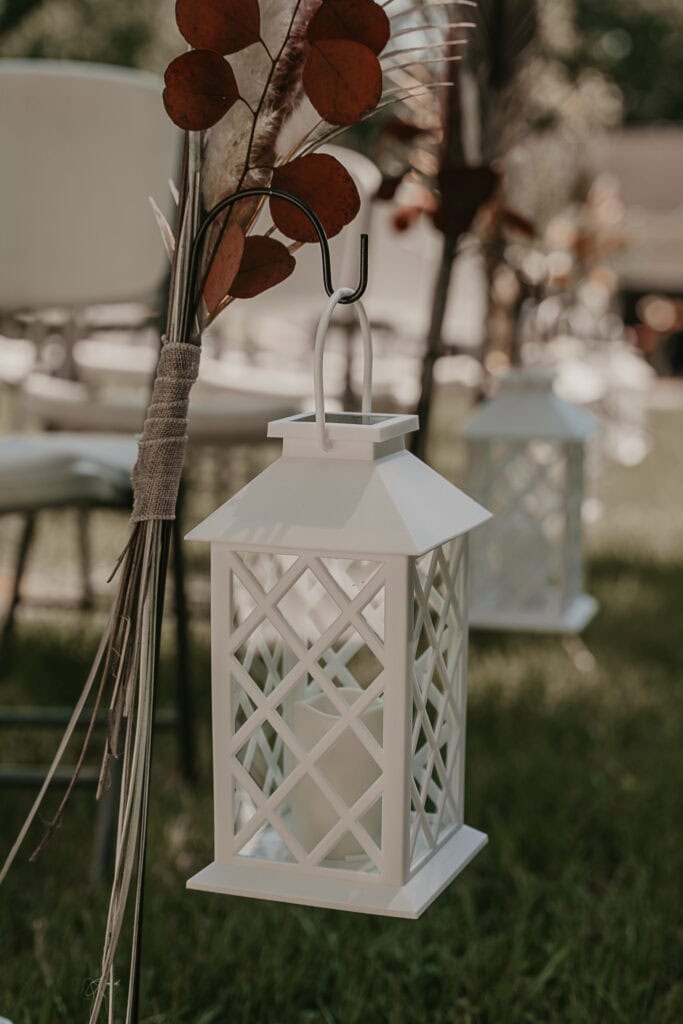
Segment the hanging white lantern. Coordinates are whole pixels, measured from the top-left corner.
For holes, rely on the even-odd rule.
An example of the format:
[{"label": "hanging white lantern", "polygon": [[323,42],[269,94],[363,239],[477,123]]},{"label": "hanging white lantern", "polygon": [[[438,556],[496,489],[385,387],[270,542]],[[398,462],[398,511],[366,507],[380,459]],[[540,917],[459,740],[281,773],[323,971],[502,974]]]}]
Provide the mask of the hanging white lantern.
[{"label": "hanging white lantern", "polygon": [[324,414],[322,354],[329,318],[342,290],[333,296],[317,333],[315,356],[316,412],[269,423],[268,437],[283,439],[283,456],[189,534],[189,538],[211,542],[215,861],[187,882],[195,889],[415,919],[486,843],[486,835],[464,825],[463,802],[467,660],[467,536],[489,513],[404,449],[404,437],[419,426],[416,416],[371,414],[371,345],[366,315],[357,304],[365,348],[363,414]]},{"label": "hanging white lantern", "polygon": [[468,492],[492,510],[493,520],[473,536],[470,625],[480,628],[579,633],[598,610],[596,600],[583,592],[582,513],[585,439],[597,428],[593,417],[558,397],[553,390],[553,373],[543,369],[523,368],[507,372],[496,396],[479,409],[462,433],[468,442]]}]

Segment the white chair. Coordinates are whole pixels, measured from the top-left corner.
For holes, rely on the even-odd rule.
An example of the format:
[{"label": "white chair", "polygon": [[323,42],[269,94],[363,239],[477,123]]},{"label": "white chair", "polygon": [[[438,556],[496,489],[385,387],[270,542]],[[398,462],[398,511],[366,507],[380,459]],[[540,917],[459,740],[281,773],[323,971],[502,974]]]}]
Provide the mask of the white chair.
[{"label": "white chair", "polygon": [[[72,365],[87,387],[65,391],[62,381],[46,376],[23,378],[22,408],[27,416],[54,429],[139,431],[157,353],[147,339],[135,349],[110,333],[104,338],[100,332],[111,327],[105,315],[115,303],[139,303],[146,314],[167,272],[167,261],[147,199],[152,194],[161,205],[169,193],[168,178],[174,174],[180,136],[163,111],[160,79],[147,73],[76,63],[0,61],[0,139],[12,139],[3,148],[0,177],[4,197],[12,197],[0,239],[9,271],[0,278],[0,310],[66,308],[85,325],[96,327],[100,340],[74,339]],[[264,392],[253,382],[242,402],[229,390],[220,409],[214,404],[201,416],[204,435],[211,431],[215,444],[262,440],[268,418],[298,412],[302,395],[287,394],[285,403],[272,387]],[[104,387],[138,388],[138,394],[109,406]]]},{"label": "white chair", "polygon": [[[147,315],[166,275],[167,261],[147,199],[152,194],[162,206],[177,162],[179,134],[165,114],[160,98],[162,83],[155,75],[134,71],[69,62],[0,60],[0,140],[7,138],[0,167],[0,186],[6,199],[0,243],[5,271],[0,277],[0,309],[38,311],[55,307],[78,316],[85,325],[105,329],[116,316],[116,303],[124,303],[127,320],[136,302]],[[74,391],[69,393],[61,416],[62,381],[40,378],[36,385],[29,377],[22,405],[29,415],[58,429],[109,430],[113,418],[118,430],[138,431],[157,354],[148,339],[134,350],[110,333],[103,340],[74,342],[74,364],[80,378],[92,387],[80,390],[83,405],[77,414]],[[118,409],[107,410],[98,393],[104,382],[124,387],[135,384],[141,393]],[[232,414],[226,401],[222,427],[215,408],[206,415],[216,426],[216,440],[228,441],[234,429],[244,435],[243,408]],[[27,365],[24,349],[12,360]],[[268,417],[268,409],[258,427],[259,437]],[[284,405],[279,398],[274,404],[279,415]],[[287,412],[299,410],[289,401]],[[24,377],[19,367],[14,378]]]},{"label": "white chair", "polygon": [[[60,430],[93,432],[93,426],[104,434],[115,432],[134,434],[141,432],[147,403],[139,394],[122,392],[102,402],[83,382],[56,379],[36,372],[26,383],[19,399],[34,416],[37,409],[46,423],[59,423]],[[225,387],[215,390],[210,399],[191,396],[188,431],[191,443],[203,446],[217,444],[227,438],[237,444],[262,443],[265,437],[265,426],[269,419],[287,416],[298,409],[298,403],[286,396],[264,395]]]},{"label": "white chair", "polygon": [[[402,351],[415,356],[420,356],[428,329],[434,288],[440,262],[443,238],[424,214],[406,231],[398,232],[393,223],[394,214],[403,201],[400,192],[397,201],[377,203],[373,212],[370,258],[370,284],[365,304],[371,319],[379,325],[384,325],[398,341]],[[455,262],[444,323],[443,342],[446,348],[476,353],[482,342],[487,299],[486,283],[480,251],[472,240]]]},{"label": "white chair", "polygon": [[[168,181],[177,163],[179,134],[163,113],[159,100],[160,79],[148,73],[82,63],[9,59],[0,61],[0,137],[3,154],[0,169],[2,208],[0,310],[11,314],[36,342],[47,319],[52,331],[61,331],[66,347],[88,323],[83,310],[98,303],[128,304],[120,315],[129,328],[144,324],[159,311],[159,291],[166,273],[166,261],[148,202],[150,194],[171,214]],[[0,340],[0,381],[16,386],[32,368],[37,356]]]},{"label": "white chair", "polygon": [[[52,61],[4,60],[0,62],[0,203],[2,227],[0,234],[0,311],[28,316],[28,322],[37,328],[45,318],[53,331],[63,322],[72,327],[85,317],[85,309],[100,303],[127,303],[127,316],[148,323],[151,310],[158,309],[160,290],[167,271],[167,262],[148,203],[151,193],[162,203],[179,156],[179,133],[166,117],[159,99],[161,83],[156,76],[138,71],[78,63]],[[30,358],[25,347],[15,341],[0,345],[0,363],[7,362],[11,370],[4,382],[22,385]],[[127,364],[135,361],[135,349],[128,347]]]},{"label": "white chair", "polygon": [[[171,216],[168,178],[176,171],[180,135],[165,115],[159,101],[160,79],[149,73],[82,63],[9,59],[0,61],[0,207],[3,211],[0,238],[0,311],[13,317],[35,343],[44,333],[61,334],[65,351],[90,323],[89,308],[104,302],[110,317],[119,315],[130,331],[158,316],[160,293],[168,265],[147,200],[152,194]],[[17,387],[34,367],[37,357],[26,340],[20,350],[16,341],[0,340],[0,381]],[[124,362],[132,362],[130,351]]]},{"label": "white chair", "polygon": [[103,436],[94,447],[88,435],[55,433],[36,437],[28,435],[7,435],[0,437],[0,516],[18,514],[24,516],[24,524],[11,591],[8,611],[3,625],[0,649],[5,656],[13,629],[15,614],[19,604],[21,585],[38,513],[55,508],[79,508],[106,507],[128,509],[131,502],[130,470],[136,456],[136,444],[133,438],[116,436]]},{"label": "white chair", "polygon": [[683,231],[683,194],[680,171],[683,158],[683,134],[678,126],[663,125],[616,129],[603,134],[591,145],[590,152],[596,167],[614,177],[618,187],[618,196],[624,205],[624,221],[615,228],[625,236],[627,243],[612,259],[622,289],[635,292],[660,291],[676,294],[683,292],[683,272],[681,260],[681,235]]},{"label": "white chair", "polygon": [[[52,309],[73,325],[90,305],[127,303],[137,309],[146,325],[167,272],[167,262],[147,200],[151,193],[162,203],[177,164],[179,134],[165,115],[160,100],[161,80],[144,72],[68,62],[0,60],[0,202],[2,229],[0,233],[0,310],[30,314],[35,323]],[[75,507],[81,512],[94,505],[126,506],[130,503],[130,472],[136,455],[133,437],[115,439],[87,434],[76,437],[65,435],[6,437],[0,441],[0,514],[23,513],[25,522],[3,636],[6,641],[11,633],[36,517],[44,508]],[[183,675],[184,619],[182,608],[179,621],[179,697],[183,768],[192,772],[186,679]],[[101,411],[93,407],[91,421],[83,420],[78,429],[91,430]],[[128,361],[134,361],[136,348],[128,345]],[[62,382],[55,379],[49,385],[58,390]],[[177,558],[177,581],[183,577]]]},{"label": "white chair", "polygon": [[[167,263],[148,204],[148,195],[155,194],[161,204],[168,193],[168,179],[174,172],[179,154],[179,133],[166,117],[159,99],[161,83],[157,77],[144,72],[71,62],[4,60],[0,62],[0,203],[2,227],[0,234],[0,311],[27,315],[34,326],[47,317],[51,330],[62,321],[74,326],[87,308],[100,303],[133,305],[145,323],[158,304]],[[6,344],[17,383],[22,383],[23,371],[28,361],[25,344],[20,352],[16,341]],[[128,348],[127,363],[135,362],[135,348]]]},{"label": "white chair", "polygon": [[168,264],[147,202],[150,194],[170,212],[168,178],[174,174],[180,134],[165,115],[160,100],[161,80],[146,72],[73,62],[5,60],[0,61],[0,134],[3,156],[0,165],[0,186],[2,190],[2,273],[0,277],[0,309],[35,311],[52,307],[75,309],[102,303],[149,303],[162,283]]}]

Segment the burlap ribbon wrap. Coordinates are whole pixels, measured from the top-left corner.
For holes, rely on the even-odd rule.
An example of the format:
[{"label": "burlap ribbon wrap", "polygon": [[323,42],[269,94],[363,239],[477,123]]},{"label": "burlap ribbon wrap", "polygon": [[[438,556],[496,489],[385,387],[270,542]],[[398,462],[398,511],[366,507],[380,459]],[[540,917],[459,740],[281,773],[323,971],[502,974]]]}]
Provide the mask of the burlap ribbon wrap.
[{"label": "burlap ribbon wrap", "polygon": [[132,475],[134,494],[133,522],[152,520],[170,520],[175,518],[177,497],[181,478],[187,441],[188,410],[191,388],[197,378],[201,353],[199,345],[165,342],[162,348],[155,379],[151,403],[148,410],[139,444],[138,456]]}]

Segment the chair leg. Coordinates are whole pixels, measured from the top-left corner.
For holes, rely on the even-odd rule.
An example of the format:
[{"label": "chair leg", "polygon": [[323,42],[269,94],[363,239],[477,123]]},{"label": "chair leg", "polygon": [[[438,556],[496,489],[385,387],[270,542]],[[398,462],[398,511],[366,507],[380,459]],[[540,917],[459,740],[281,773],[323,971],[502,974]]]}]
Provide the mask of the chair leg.
[{"label": "chair leg", "polygon": [[176,705],[178,737],[181,769],[185,778],[189,781],[194,781],[196,773],[195,729],[189,649],[189,619],[185,583],[185,568],[182,533],[182,522],[181,518],[182,500],[179,496],[177,514],[172,526],[174,591],[174,604],[176,631]]},{"label": "chair leg", "polygon": [[91,580],[91,568],[92,564],[89,525],[89,509],[79,507],[76,511],[77,519],[79,563],[81,577],[81,591],[80,606],[82,610],[91,610],[94,605],[94,597]]},{"label": "chair leg", "polygon": [[34,513],[28,513],[25,518],[19,544],[9,605],[6,617],[0,635],[0,674],[8,665],[11,641],[13,636],[16,615],[21,599],[21,587],[28,557],[35,533],[36,517]]}]

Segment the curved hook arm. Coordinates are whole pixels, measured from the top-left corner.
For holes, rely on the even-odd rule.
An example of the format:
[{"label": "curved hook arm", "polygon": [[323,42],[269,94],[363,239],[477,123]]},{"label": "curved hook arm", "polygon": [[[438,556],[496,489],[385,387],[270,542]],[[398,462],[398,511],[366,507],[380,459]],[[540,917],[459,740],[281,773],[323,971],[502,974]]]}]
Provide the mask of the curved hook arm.
[{"label": "curved hook arm", "polygon": [[[315,230],[320,244],[323,281],[326,293],[329,297],[336,291],[332,281],[331,260],[328,239],[321,221],[309,205],[298,197],[283,190],[264,186],[244,189],[220,200],[208,213],[201,224],[191,245],[186,293],[183,301],[181,319],[181,337],[187,337],[192,317],[201,252],[206,235],[210,226],[219,215],[235,203],[243,199],[266,196],[278,198],[292,203],[308,218]],[[349,294],[339,299],[342,304],[351,304],[361,298],[367,288],[368,276],[368,234],[360,234],[360,281],[355,291],[349,290]]]}]

